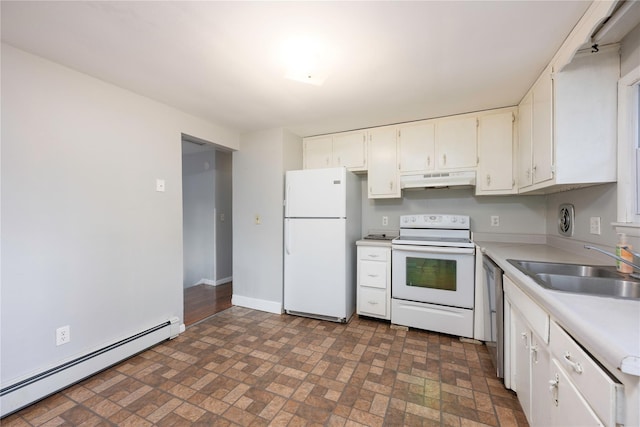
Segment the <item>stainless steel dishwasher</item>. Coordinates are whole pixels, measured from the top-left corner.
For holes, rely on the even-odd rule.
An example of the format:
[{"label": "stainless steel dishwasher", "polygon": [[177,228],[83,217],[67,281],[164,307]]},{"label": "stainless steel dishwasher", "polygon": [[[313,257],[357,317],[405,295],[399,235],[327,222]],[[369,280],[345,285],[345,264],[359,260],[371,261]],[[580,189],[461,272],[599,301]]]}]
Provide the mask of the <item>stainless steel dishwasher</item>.
[{"label": "stainless steel dishwasher", "polygon": [[490,258],[485,255],[483,259],[484,280],[485,286],[484,292],[488,303],[484,315],[486,343],[497,371],[497,375],[500,379],[504,377],[504,312],[502,271]]}]

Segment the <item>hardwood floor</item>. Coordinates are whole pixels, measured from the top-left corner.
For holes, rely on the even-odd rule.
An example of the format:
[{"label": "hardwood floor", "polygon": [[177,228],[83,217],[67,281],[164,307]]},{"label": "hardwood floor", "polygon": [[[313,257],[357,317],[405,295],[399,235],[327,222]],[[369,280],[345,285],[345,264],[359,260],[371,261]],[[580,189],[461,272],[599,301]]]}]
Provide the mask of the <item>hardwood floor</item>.
[{"label": "hardwood floor", "polygon": [[212,315],[231,307],[232,287],[232,281],[218,286],[205,285],[203,284],[184,289],[184,320],[185,326],[189,326],[202,320]]}]

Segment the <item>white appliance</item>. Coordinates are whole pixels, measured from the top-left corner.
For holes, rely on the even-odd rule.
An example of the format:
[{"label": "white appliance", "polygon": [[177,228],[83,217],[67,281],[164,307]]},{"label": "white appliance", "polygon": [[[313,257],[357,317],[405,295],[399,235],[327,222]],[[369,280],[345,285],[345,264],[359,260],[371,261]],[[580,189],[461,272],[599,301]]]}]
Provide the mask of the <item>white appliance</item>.
[{"label": "white appliance", "polygon": [[468,216],[456,215],[426,214],[422,215],[405,215],[400,217],[400,236],[392,241],[392,296],[391,323],[471,338],[473,338],[473,330],[475,275],[475,247],[470,238],[470,220]]},{"label": "white appliance", "polygon": [[286,173],[284,233],[284,308],[286,313],[346,323],[355,312],[356,284],[356,241],[361,237],[361,184],[357,176],[343,168],[294,170]]}]

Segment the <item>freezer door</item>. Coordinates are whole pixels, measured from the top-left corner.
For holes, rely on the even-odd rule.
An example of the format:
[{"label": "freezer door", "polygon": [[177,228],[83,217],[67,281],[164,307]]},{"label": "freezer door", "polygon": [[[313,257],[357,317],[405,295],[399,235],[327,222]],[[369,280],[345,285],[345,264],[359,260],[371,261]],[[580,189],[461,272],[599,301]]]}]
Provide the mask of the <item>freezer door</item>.
[{"label": "freezer door", "polygon": [[[355,283],[351,278],[345,262],[346,258],[345,219],[285,219],[284,298],[284,310],[338,318],[348,318],[356,307],[352,297],[355,293]],[[354,306],[348,308],[349,303]]]},{"label": "freezer door", "polygon": [[346,168],[330,168],[328,169],[312,169],[286,172],[285,202],[285,217],[292,218],[342,218],[346,216]]}]

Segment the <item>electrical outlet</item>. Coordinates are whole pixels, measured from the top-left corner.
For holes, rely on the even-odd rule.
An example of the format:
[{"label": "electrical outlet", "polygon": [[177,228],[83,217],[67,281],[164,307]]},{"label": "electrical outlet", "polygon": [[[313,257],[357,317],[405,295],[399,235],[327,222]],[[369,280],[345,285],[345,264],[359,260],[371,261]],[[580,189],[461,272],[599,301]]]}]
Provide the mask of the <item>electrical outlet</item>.
[{"label": "electrical outlet", "polygon": [[223,222],[225,221],[225,215],[226,214],[222,213],[218,216],[220,217],[220,221]]},{"label": "electrical outlet", "polygon": [[156,179],[156,191],[159,192],[164,192],[165,190],[165,180],[163,179]]},{"label": "electrical outlet", "polygon": [[71,339],[70,334],[70,327],[69,325],[65,325],[56,329],[56,345],[59,346],[70,342]]},{"label": "electrical outlet", "polygon": [[599,217],[590,217],[590,233],[593,234],[600,235],[601,233],[601,218]]},{"label": "electrical outlet", "polygon": [[383,216],[382,219],[382,225],[384,226],[388,226],[388,216]]},{"label": "electrical outlet", "polygon": [[499,225],[499,216],[491,216],[491,226],[494,227],[498,227]]}]

